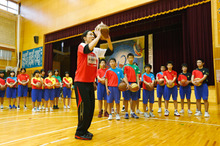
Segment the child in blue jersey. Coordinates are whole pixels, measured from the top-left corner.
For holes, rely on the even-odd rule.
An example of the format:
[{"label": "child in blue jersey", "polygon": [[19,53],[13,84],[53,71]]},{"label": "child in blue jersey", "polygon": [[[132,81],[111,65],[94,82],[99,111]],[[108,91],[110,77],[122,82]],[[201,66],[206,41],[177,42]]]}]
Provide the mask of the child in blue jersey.
[{"label": "child in blue jersey", "polygon": [[[110,60],[110,64],[111,68],[107,70],[104,76],[105,78],[105,83],[107,95],[107,99],[108,107],[109,111],[111,111],[113,100],[115,100],[116,106],[116,120],[120,120],[119,112],[120,108],[120,99],[121,93],[118,88],[118,86],[120,82],[121,79],[125,81],[127,85],[127,89],[129,86],[128,82],[126,78],[123,74],[122,70],[116,67],[116,62],[115,58],[111,58]],[[112,113],[111,114],[110,112],[108,120],[112,120]]]},{"label": "child in blue jersey", "polygon": [[[7,89],[6,90],[6,95],[9,101],[9,109],[16,108],[14,109],[18,108],[15,106],[16,98],[16,91],[17,77],[15,77],[15,73],[16,72],[12,71],[10,72],[10,76],[6,78]],[[13,100],[13,108],[11,105],[11,97]]]},{"label": "child in blue jersey", "polygon": [[[143,102],[144,116],[147,118],[151,117],[155,117],[153,113],[152,114],[154,99],[154,87],[153,89],[154,85],[155,79],[153,72],[152,74],[151,71],[152,66],[150,64],[146,64],[144,68],[145,69],[145,73],[142,75],[143,89]],[[150,111],[148,115],[146,108],[146,107],[149,100],[150,106]],[[151,87],[153,88],[150,88]]]}]

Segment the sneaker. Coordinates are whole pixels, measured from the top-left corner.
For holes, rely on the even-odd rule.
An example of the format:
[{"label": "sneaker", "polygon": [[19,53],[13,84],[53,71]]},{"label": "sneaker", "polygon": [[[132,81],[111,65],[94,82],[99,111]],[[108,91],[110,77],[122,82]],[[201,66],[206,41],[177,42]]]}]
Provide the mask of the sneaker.
[{"label": "sneaker", "polygon": [[4,108],[2,104],[1,107],[2,110]]},{"label": "sneaker", "polygon": [[68,109],[70,109],[70,106],[67,106]]},{"label": "sneaker", "polygon": [[56,105],[56,109],[59,109],[58,105]]},{"label": "sneaker", "polygon": [[40,105],[39,107],[40,111],[42,108]]},{"label": "sneaker", "polygon": [[146,107],[146,111],[148,111],[148,107]]},{"label": "sneaker", "polygon": [[9,105],[9,109],[12,109],[12,107],[13,106]]},{"label": "sneaker", "polygon": [[149,118],[149,115],[146,111],[144,114],[144,117]]},{"label": "sneaker", "polygon": [[48,112],[50,110],[48,108],[44,108],[47,109],[44,111]]},{"label": "sneaker", "polygon": [[121,111],[124,112],[125,111],[125,107],[123,107]]},{"label": "sneaker", "polygon": [[92,139],[93,135],[93,134],[88,131],[85,133],[88,134]]},{"label": "sneaker", "polygon": [[196,111],[197,114],[199,112],[197,108]]},{"label": "sneaker", "polygon": [[53,109],[54,108],[50,107],[50,111],[53,111]]},{"label": "sneaker", "polygon": [[141,112],[138,108],[136,111],[137,114],[140,114]]},{"label": "sneaker", "polygon": [[126,113],[124,118],[127,119],[129,119],[129,115],[130,114]]},{"label": "sneaker", "polygon": [[188,110],[188,114],[192,114],[192,112],[189,108]]},{"label": "sneaker", "polygon": [[14,108],[16,109],[17,108],[14,104],[13,107]]},{"label": "sneaker", "polygon": [[132,113],[131,116],[132,118],[139,119],[139,117],[134,113]]},{"label": "sneaker", "polygon": [[120,120],[120,118],[119,114],[116,114],[116,120]]},{"label": "sneaker", "polygon": [[110,114],[108,118],[108,120],[112,120],[112,114]]},{"label": "sneaker", "polygon": [[195,112],[197,113],[193,115],[197,116],[201,116],[202,115],[201,111],[197,111],[199,112]]},{"label": "sneaker", "polygon": [[32,110],[32,112],[36,112],[36,108],[34,107]]},{"label": "sneaker", "polygon": [[100,111],[99,110],[98,118],[101,118],[102,116],[102,112]]},{"label": "sneaker", "polygon": [[113,107],[111,113],[114,114],[114,109]]},{"label": "sneaker", "polygon": [[166,109],[164,115],[167,116],[169,116],[169,111],[167,110]]},{"label": "sneaker", "polygon": [[161,113],[162,111],[162,109],[160,107],[158,110],[158,113]]},{"label": "sneaker", "polygon": [[37,108],[37,112],[41,111],[39,110],[41,109]]},{"label": "sneaker", "polygon": [[91,140],[92,138],[90,134],[87,133],[81,136],[75,135],[75,139],[87,140]]},{"label": "sneaker", "polygon": [[24,107],[25,111],[27,108],[27,106],[25,104]]},{"label": "sneaker", "polygon": [[109,117],[109,113],[107,111],[104,113],[104,117]]},{"label": "sneaker", "polygon": [[174,112],[174,116],[180,116],[180,115],[176,109]]},{"label": "sneaker", "polygon": [[46,107],[42,106],[42,110],[45,110],[45,108]]},{"label": "sneaker", "polygon": [[204,117],[210,117],[210,116],[208,112],[205,112]]},{"label": "sneaker", "polygon": [[64,109],[66,109],[67,108],[64,104]]},{"label": "sneaker", "polygon": [[20,108],[19,104],[17,107],[18,111]]},{"label": "sneaker", "polygon": [[156,116],[151,112],[149,112],[149,116],[154,118]]},{"label": "sneaker", "polygon": [[182,115],[184,113],[184,109],[183,108],[180,112]]},{"label": "sneaker", "polygon": [[54,104],[53,109],[56,109],[56,106]]}]

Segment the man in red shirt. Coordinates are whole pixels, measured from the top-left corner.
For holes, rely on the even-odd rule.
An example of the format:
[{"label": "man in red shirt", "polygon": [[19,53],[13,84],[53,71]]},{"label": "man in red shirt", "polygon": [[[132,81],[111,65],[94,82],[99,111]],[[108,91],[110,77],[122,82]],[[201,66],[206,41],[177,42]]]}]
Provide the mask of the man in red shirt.
[{"label": "man in red shirt", "polygon": [[110,37],[106,38],[104,39],[108,42],[109,49],[103,49],[97,48],[95,47],[102,36],[100,28],[95,28],[96,39],[93,32],[88,30],[84,32],[82,36],[83,42],[78,46],[77,61],[77,69],[75,73],[75,78],[74,82],[76,98],[78,110],[78,126],[75,135],[75,139],[91,140],[93,136],[93,134],[89,132],[88,131],[89,126],[90,127],[93,116],[95,105],[95,97],[94,93],[95,79],[97,74],[98,64],[98,57],[102,57],[113,54],[113,48]]},{"label": "man in red shirt", "polygon": [[177,77],[177,72],[172,70],[173,66],[173,62],[172,61],[168,61],[167,64],[167,69],[169,70],[164,71],[163,75],[165,80],[164,81],[165,86],[164,89],[165,108],[165,114],[163,115],[167,116],[169,115],[168,106],[171,94],[172,94],[172,96],[174,103],[175,110],[174,113],[175,116],[180,116],[180,115],[177,110],[177,85],[176,81]]},{"label": "man in red shirt", "polygon": [[17,99],[18,104],[17,109],[20,109],[20,97],[24,97],[24,109],[27,109],[26,103],[27,97],[28,88],[29,76],[30,75],[26,74],[26,70],[25,68],[21,68],[20,72],[22,73],[17,76],[18,84],[18,101]]}]

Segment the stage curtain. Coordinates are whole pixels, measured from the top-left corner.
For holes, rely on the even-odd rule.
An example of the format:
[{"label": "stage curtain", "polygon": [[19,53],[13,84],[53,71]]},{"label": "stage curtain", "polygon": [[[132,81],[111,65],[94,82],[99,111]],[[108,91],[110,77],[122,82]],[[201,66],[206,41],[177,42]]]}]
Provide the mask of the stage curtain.
[{"label": "stage curtain", "polygon": [[53,66],[53,45],[51,42],[50,44],[46,44],[45,46],[45,50],[44,63],[44,68],[46,72],[46,75],[49,70],[52,70]]}]

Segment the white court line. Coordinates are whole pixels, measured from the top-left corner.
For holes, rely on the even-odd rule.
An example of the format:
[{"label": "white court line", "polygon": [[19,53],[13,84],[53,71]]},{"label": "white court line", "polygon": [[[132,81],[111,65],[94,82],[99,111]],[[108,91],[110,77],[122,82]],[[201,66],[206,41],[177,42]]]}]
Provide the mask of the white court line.
[{"label": "white court line", "polygon": [[[76,126],[72,126],[74,127],[70,127],[57,130],[43,133],[31,136],[27,137],[26,137],[19,139],[14,140],[2,143],[0,143],[0,145],[3,145],[15,142],[27,139],[36,137],[45,135],[57,132],[66,130],[78,127]],[[103,120],[94,122],[91,123],[93,124],[108,120],[109,119],[107,119]]]},{"label": "white court line", "polygon": [[96,129],[99,130],[106,128],[111,126],[110,125],[108,126],[103,127]]},{"label": "white court line", "polygon": [[46,143],[42,145],[39,146],[45,146],[49,144],[51,144],[62,141],[70,138],[64,138],[59,140],[58,140],[50,142],[51,143]]},{"label": "white court line", "polygon": [[48,118],[56,118],[69,117],[79,117],[77,116],[55,116],[51,117],[42,117],[29,119],[25,119],[17,120],[9,121],[1,122],[0,124],[10,123],[15,122],[23,121],[28,120],[36,120]]}]

